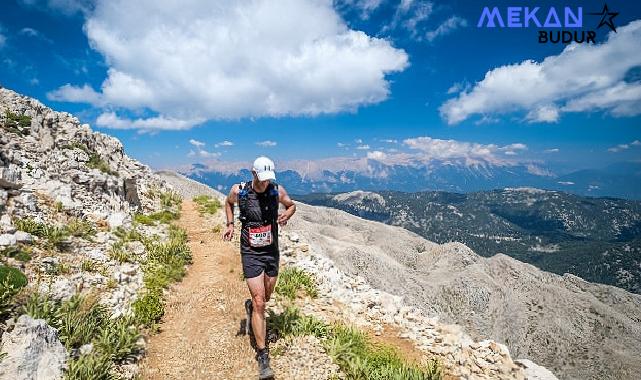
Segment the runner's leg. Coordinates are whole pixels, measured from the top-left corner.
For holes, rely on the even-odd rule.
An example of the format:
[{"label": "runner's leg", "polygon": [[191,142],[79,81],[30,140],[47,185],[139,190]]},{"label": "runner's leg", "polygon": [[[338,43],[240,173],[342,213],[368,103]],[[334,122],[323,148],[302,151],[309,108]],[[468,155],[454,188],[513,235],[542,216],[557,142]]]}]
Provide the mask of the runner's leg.
[{"label": "runner's leg", "polygon": [[265,348],[266,323],[265,320],[265,304],[266,300],[265,293],[265,275],[263,271],[259,276],[247,279],[247,283],[252,299],[253,310],[251,323],[253,332],[257,347],[259,350]]},{"label": "runner's leg", "polygon": [[274,291],[277,280],[276,276],[272,277],[265,274],[264,279],[265,295],[265,299],[267,303],[271,299],[272,292]]}]

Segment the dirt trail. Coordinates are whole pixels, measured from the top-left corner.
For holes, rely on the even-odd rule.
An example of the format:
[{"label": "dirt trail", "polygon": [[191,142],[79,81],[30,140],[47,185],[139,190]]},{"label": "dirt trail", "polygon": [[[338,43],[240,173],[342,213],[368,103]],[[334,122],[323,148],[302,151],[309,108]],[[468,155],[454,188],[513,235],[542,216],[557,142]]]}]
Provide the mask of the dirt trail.
[{"label": "dirt trail", "polygon": [[214,233],[211,228],[216,224],[200,216],[193,201],[184,201],[178,224],[187,231],[194,262],[189,268],[187,276],[172,288],[166,306],[166,310],[160,327],[162,331],[150,338],[141,372],[144,379],[257,379],[257,373],[253,350],[247,337],[239,334],[241,321],[245,318],[243,303],[248,293],[245,283],[239,279],[241,271],[239,253],[234,243],[221,241],[220,233]]},{"label": "dirt trail", "polygon": [[[207,218],[200,216],[196,205],[191,201],[184,201],[178,225],[186,230],[193,257],[193,264],[189,267],[186,277],[171,288],[166,305],[165,314],[160,325],[160,332],[150,337],[147,347],[147,354],[141,366],[141,378],[150,380],[193,379],[256,379],[258,374],[253,350],[247,337],[241,333],[245,317],[243,302],[248,296],[246,285],[241,279],[241,270],[238,248],[238,232],[234,242],[223,242],[220,233],[213,233],[212,228],[223,220],[222,214]],[[324,353],[311,354],[308,347],[293,357],[273,357],[272,363],[279,379],[315,379],[307,367],[315,365],[319,356],[326,357]],[[425,357],[411,342],[398,338],[398,331],[387,325],[382,336],[372,336],[373,340],[397,346],[406,358],[419,362]]]}]

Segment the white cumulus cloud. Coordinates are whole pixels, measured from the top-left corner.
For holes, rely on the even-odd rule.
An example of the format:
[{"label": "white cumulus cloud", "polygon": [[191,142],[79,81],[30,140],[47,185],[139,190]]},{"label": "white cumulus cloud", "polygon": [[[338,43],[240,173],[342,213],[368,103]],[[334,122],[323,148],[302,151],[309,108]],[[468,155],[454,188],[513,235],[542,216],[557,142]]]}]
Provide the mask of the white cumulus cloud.
[{"label": "white cumulus cloud", "polygon": [[368,159],[383,160],[387,157],[387,154],[381,151],[370,151],[372,152],[367,152],[367,157]]},{"label": "white cumulus cloud", "polygon": [[495,164],[500,164],[505,163],[504,159],[496,154],[501,153],[508,155],[516,155],[518,151],[527,150],[527,146],[522,143],[515,143],[503,146],[495,144],[484,144],[473,142],[437,139],[429,137],[417,137],[415,138],[406,139],[402,142],[408,147],[419,152],[415,158],[423,162],[427,162],[431,160],[460,160],[470,164],[487,162]]},{"label": "white cumulus cloud", "polygon": [[452,33],[456,29],[467,26],[467,21],[459,16],[451,16],[442,23],[434,30],[427,32],[425,36],[428,41],[433,41],[439,37]]},{"label": "white cumulus cloud", "polygon": [[556,122],[563,112],[581,112],[606,111],[617,117],[641,115],[641,82],[626,82],[625,77],[629,70],[641,67],[641,20],[637,20],[617,29],[618,33],[611,32],[605,42],[596,45],[586,44],[573,44],[566,47],[559,55],[549,56],[541,62],[530,60],[515,64],[498,67],[487,72],[483,80],[476,83],[474,87],[445,102],[440,108],[441,116],[450,124],[457,124],[474,115],[500,114],[518,110],[526,112],[525,120],[532,122]]},{"label": "white cumulus cloud", "polygon": [[218,143],[214,144],[214,147],[227,146],[233,146],[234,144],[233,142],[226,140],[225,140]]},{"label": "white cumulus cloud", "polygon": [[134,119],[134,120],[117,116],[114,112],[103,112],[96,120],[96,125],[103,128],[120,129],[134,129],[146,131],[147,130],[175,130],[188,129],[200,122],[200,120],[185,120],[163,117],[165,116],[154,117],[142,119]]},{"label": "white cumulus cloud", "polygon": [[201,148],[205,146],[205,143],[198,140],[192,139],[190,139],[189,142],[192,146],[193,145],[198,148]]},{"label": "white cumulus cloud", "polygon": [[256,142],[256,146],[257,145],[264,147],[272,147],[277,145],[277,142],[269,140],[265,140],[265,141]]},{"label": "white cumulus cloud", "polygon": [[87,86],[66,85],[48,94],[52,99],[89,103],[112,110],[152,110],[161,118],[188,122],[249,117],[273,117],[322,114],[349,111],[385,100],[390,92],[387,74],[404,70],[408,65],[408,57],[405,51],[393,47],[389,40],[371,37],[360,31],[350,29],[336,11],[329,0],[288,0],[275,2],[266,0],[219,1],[214,3],[204,0],[143,0],[134,2],[123,0],[98,0],[93,10],[87,14],[84,29],[92,47],[103,55],[108,65],[107,77],[97,91]]},{"label": "white cumulus cloud", "polygon": [[641,146],[641,141],[637,140],[635,140],[629,143],[619,144],[615,146],[608,149],[609,152],[615,153],[627,150],[631,148],[632,147]]}]

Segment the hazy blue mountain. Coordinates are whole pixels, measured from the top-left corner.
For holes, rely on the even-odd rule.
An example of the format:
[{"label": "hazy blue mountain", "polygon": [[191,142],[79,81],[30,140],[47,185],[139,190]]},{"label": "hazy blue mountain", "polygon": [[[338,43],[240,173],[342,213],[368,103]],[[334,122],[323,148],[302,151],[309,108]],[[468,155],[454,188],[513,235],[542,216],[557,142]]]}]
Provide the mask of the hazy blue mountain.
[{"label": "hazy blue mountain", "polygon": [[359,191],[339,194],[312,194],[296,196],[297,200],[315,205],[334,207],[365,218],[403,227],[436,242],[461,241],[482,256],[491,256],[500,252],[548,271],[560,274],[571,273],[590,281],[619,286],[632,292],[641,293],[641,202],[621,199],[586,197],[563,192],[522,188],[477,192],[465,194],[444,192],[419,192],[413,193],[385,191],[376,193]]},{"label": "hazy blue mountain", "polygon": [[[312,176],[293,170],[277,171],[277,180],[293,194],[306,194],[320,192],[345,192],[357,190],[380,191],[384,190],[412,192],[434,190],[464,193],[513,187],[532,187],[569,192],[582,195],[619,197],[629,199],[641,199],[641,163],[635,162],[613,164],[602,169],[581,170],[559,176],[552,173],[548,169],[531,165],[522,165],[512,166],[487,164],[472,166],[448,162],[431,162],[423,166],[387,165],[375,160],[367,160],[368,171],[344,170],[325,170]],[[208,169],[206,165],[196,164],[184,175],[226,192],[232,184],[252,178],[249,170],[244,169],[234,173],[229,173]]]}]

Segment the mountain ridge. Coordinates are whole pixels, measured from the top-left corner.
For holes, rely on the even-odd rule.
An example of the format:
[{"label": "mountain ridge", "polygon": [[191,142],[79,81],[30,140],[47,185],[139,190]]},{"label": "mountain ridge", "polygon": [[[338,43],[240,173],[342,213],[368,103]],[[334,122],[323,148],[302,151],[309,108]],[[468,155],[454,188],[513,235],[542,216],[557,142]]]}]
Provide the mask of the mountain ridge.
[{"label": "mountain ridge", "polygon": [[[543,167],[527,163],[506,165],[488,162],[482,165],[469,165],[464,162],[435,160],[414,165],[388,165],[373,159],[361,159],[363,168],[356,170],[346,169],[319,169],[315,175],[310,177],[300,168],[287,168],[276,171],[278,181],[288,188],[292,194],[306,194],[320,192],[346,192],[359,190],[376,191],[404,191],[408,192],[427,191],[469,192],[486,191],[511,187],[532,187],[573,193],[586,196],[605,196],[641,200],[641,191],[637,185],[641,180],[641,162],[624,162],[612,164],[600,169],[586,169],[558,175]],[[189,169],[180,171],[184,175],[222,191],[227,191],[232,184],[252,178],[249,170],[235,164],[223,169],[202,164],[193,164]]]},{"label": "mountain ridge", "polygon": [[557,274],[571,273],[591,281],[613,285],[638,293],[641,289],[641,202],[611,198],[584,197],[568,193],[529,188],[516,188],[463,194],[443,192],[356,192],[333,194],[310,194],[298,198],[311,204],[334,207],[365,218],[403,227],[435,242],[461,241],[483,256],[487,257],[502,253]]}]

